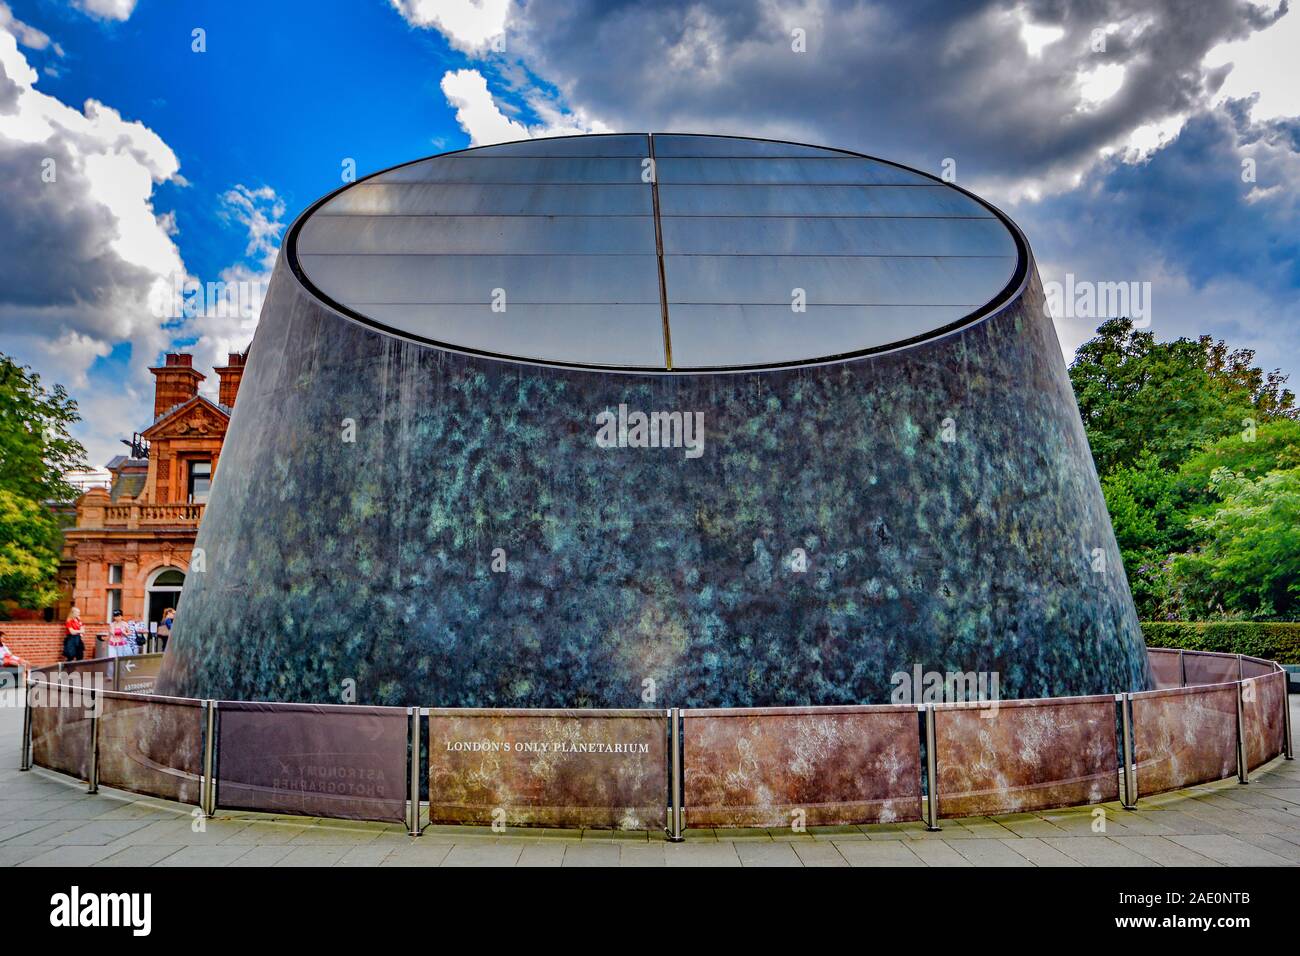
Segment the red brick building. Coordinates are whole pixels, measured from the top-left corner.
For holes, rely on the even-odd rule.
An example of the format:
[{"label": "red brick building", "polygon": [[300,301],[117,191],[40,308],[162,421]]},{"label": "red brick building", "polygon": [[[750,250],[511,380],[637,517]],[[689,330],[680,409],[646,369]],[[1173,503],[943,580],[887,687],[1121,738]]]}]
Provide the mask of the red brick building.
[{"label": "red brick building", "polygon": [[166,607],[178,607],[204,505],[217,471],[221,450],[244,368],[244,354],[230,353],[227,365],[214,369],[220,380],[217,403],[198,393],[205,376],[193,368],[190,354],[167,354],[163,365],[152,369],[156,380],[153,421],[140,435],[134,451],[147,451],[146,457],[120,456],[106,464],[112,478],[108,488],[91,488],[76,501],[76,524],[65,532],[63,562],[66,592],[55,617],[61,622],[74,602],[80,608],[88,639],[109,620],[113,611],[120,608],[129,620],[158,621]]}]

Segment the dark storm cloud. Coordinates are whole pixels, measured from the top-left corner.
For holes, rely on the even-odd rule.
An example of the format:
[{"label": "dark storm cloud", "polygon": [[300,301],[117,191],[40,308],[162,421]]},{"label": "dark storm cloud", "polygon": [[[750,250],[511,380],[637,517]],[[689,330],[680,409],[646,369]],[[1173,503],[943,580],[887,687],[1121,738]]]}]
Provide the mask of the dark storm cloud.
[{"label": "dark storm cloud", "polygon": [[[77,164],[63,143],[49,142],[39,145],[8,145],[0,150],[0,220],[7,225],[0,233],[0,306],[63,306],[105,303],[121,290],[148,289],[148,272],[124,261],[109,245],[118,228],[110,211],[91,196],[88,184],[76,176]],[[52,183],[42,181],[43,164],[52,160],[58,178]]]},{"label": "dark storm cloud", "polygon": [[1264,293],[1294,296],[1300,284],[1300,236],[1295,225],[1300,216],[1300,156],[1295,149],[1296,121],[1251,122],[1247,102],[1240,99],[1190,117],[1175,140],[1139,164],[1108,160],[1092,170],[1077,189],[1034,203],[1023,203],[1013,211],[1023,226],[1051,248],[1084,256],[1089,251],[1119,246],[1131,264],[1142,261],[1172,263],[1195,288],[1229,275]]},{"label": "dark storm cloud", "polygon": [[[1015,178],[1083,168],[1094,160],[1100,147],[1117,142],[1140,125],[1198,108],[1226,74],[1201,68],[1203,55],[1221,42],[1246,37],[1285,12],[1227,0],[1180,4],[1159,0],[1044,0],[1020,4],[976,2],[867,3],[829,0],[795,5],[658,0],[653,3],[570,0],[532,3],[512,23],[512,43],[534,70],[559,86],[571,104],[620,128],[726,132],[799,138],[881,154],[933,170],[948,155],[957,159],[965,176]],[[1080,109],[1078,75],[1112,63],[1126,68],[1124,84],[1116,95],[1091,109]],[[1033,57],[1020,39],[1021,19],[1065,30],[1061,38]],[[807,53],[791,51],[793,29],[806,30]],[[1096,29],[1107,31],[1105,52],[1092,51]]]},{"label": "dark storm cloud", "polygon": [[[1007,208],[1030,237],[1045,281],[1064,282],[1066,273],[1086,282],[1151,282],[1150,315],[1153,330],[1162,340],[1210,333],[1238,347],[1254,348],[1260,365],[1294,373],[1300,343],[1300,230],[1300,154],[1296,149],[1296,120],[1250,121],[1247,100],[1237,100],[1189,117],[1176,139],[1137,164],[1109,158],[1092,169],[1076,189]],[[1089,337],[1102,316],[1058,317],[1058,330],[1068,350]]]}]

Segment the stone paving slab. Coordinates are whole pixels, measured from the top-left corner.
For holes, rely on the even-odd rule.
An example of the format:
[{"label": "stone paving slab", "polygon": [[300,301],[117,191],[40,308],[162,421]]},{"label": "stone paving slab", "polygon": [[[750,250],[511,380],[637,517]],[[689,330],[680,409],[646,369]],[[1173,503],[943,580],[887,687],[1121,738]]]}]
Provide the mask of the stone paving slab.
[{"label": "stone paving slab", "polygon": [[[84,783],[38,769],[24,773],[17,770],[21,709],[0,700],[0,866],[172,866],[627,866],[839,866],[1134,866],[1300,866],[1300,762],[1279,760],[1253,771],[1247,787],[1230,780],[1140,799],[1136,812],[1106,803],[1100,822],[1091,807],[944,820],[936,833],[917,822],[808,829],[688,830],[683,844],[669,844],[658,833],[516,828],[497,833],[490,828],[430,825],[415,839],[400,825],[295,817],[282,814],[221,811],[212,820],[195,817],[195,808],[105,789],[86,795]],[[1300,718],[1300,698],[1292,697],[1293,724]]]}]

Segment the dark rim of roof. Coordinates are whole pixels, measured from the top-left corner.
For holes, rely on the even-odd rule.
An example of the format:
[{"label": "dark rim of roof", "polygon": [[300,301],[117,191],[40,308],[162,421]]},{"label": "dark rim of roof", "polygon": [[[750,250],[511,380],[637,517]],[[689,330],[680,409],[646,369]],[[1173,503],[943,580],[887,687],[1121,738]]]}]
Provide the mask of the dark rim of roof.
[{"label": "dark rim of roof", "polygon": [[[375,171],[321,197],[300,214],[291,227],[284,248],[287,263],[300,285],[312,296],[342,316],[375,331],[424,346],[515,364],[634,375],[663,376],[741,373],[838,364],[907,349],[952,335],[994,316],[1019,297],[1028,283],[1032,254],[1025,237],[1013,220],[990,202],[964,188],[925,171],[868,154],[840,148],[759,137],[698,133],[629,133],[625,132],[530,138],[461,149],[425,156]],[[315,212],[346,190],[383,174],[434,159],[519,143],[629,135],[694,136],[800,146],[882,163],[932,180],[937,185],[948,186],[986,208],[1009,230],[1017,250],[1017,266],[1003,289],[978,309],[949,324],[909,338],[851,352],[781,363],[678,369],[595,365],[587,363],[554,361],[510,355],[454,345],[390,327],[339,302],[320,290],[310,279],[298,260],[297,240],[302,227]]]}]

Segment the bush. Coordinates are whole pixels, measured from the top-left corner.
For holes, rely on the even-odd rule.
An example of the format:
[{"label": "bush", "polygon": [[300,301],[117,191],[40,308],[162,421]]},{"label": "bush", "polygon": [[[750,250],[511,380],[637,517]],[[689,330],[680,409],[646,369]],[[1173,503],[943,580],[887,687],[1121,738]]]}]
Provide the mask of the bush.
[{"label": "bush", "polygon": [[1208,622],[1143,622],[1141,626],[1147,646],[1242,654],[1286,664],[1300,664],[1300,622],[1212,621]]}]

